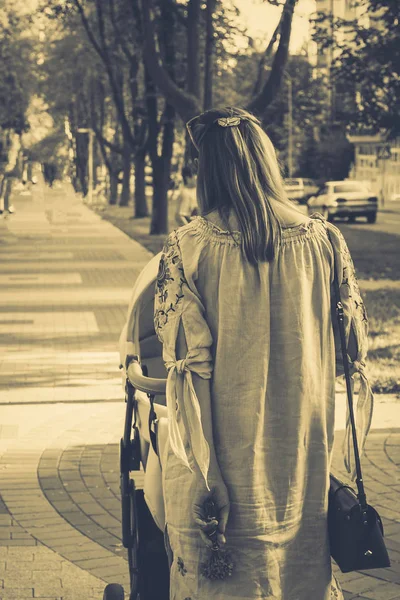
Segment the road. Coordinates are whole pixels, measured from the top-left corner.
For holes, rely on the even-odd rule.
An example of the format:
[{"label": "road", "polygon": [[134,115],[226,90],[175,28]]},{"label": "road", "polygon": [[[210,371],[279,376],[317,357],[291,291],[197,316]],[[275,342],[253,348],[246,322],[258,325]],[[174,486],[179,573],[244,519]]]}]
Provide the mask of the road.
[{"label": "road", "polygon": [[[388,206],[378,212],[377,222],[374,224],[367,224],[366,219],[360,218],[354,225],[346,224],[345,227],[351,229],[355,229],[362,228],[363,231],[369,231],[387,233],[396,235],[400,235],[400,201],[388,203]],[[338,219],[337,224],[345,224],[346,220],[339,221]]]},{"label": "road", "polygon": [[[400,235],[400,201],[387,203],[384,209],[379,209],[377,221],[375,224],[368,224],[365,218],[360,218],[353,224],[348,224],[347,219],[335,219],[335,224],[344,231],[353,229],[358,230],[362,228],[363,231],[369,231],[387,233],[396,235]],[[299,208],[306,214],[308,209],[300,204]]]}]

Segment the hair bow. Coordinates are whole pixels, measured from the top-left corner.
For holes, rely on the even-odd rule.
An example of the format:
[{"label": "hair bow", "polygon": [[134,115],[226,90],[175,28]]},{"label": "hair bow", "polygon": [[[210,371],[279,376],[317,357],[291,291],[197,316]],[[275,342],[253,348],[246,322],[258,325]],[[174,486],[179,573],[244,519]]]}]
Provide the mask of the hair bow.
[{"label": "hair bow", "polygon": [[230,127],[237,126],[241,123],[241,118],[239,117],[226,117],[222,118],[218,118],[216,121],[220,126],[225,127]]}]

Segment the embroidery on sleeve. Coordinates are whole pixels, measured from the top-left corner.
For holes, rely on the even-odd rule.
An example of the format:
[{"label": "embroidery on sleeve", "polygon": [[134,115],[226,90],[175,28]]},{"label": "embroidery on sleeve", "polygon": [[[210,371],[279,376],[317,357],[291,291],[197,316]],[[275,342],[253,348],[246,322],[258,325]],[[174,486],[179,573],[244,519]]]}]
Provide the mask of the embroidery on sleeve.
[{"label": "embroidery on sleeve", "polygon": [[[167,239],[160,262],[156,283],[157,306],[154,317],[156,331],[159,332],[168,323],[170,312],[175,313],[184,296],[182,291],[184,285],[188,283],[185,278],[176,233],[175,231]],[[172,268],[174,278],[171,273],[171,264],[176,268]]]},{"label": "embroidery on sleeve", "polygon": [[185,576],[187,572],[187,570],[185,567],[183,559],[180,557],[179,556],[177,562],[178,572],[183,576]]},{"label": "embroidery on sleeve", "polygon": [[[337,231],[340,241],[340,252],[343,261],[342,280],[341,285],[347,287],[348,298],[354,300],[355,311],[361,322],[368,324],[368,318],[365,305],[362,299],[353,260],[344,237],[338,229]],[[315,213],[310,217],[321,221],[327,230],[327,223],[323,216],[318,213]]]},{"label": "embroidery on sleeve", "polygon": [[368,323],[368,319],[365,306],[360,293],[358,282],[353,261],[343,236],[340,233],[341,245],[341,252],[343,259],[343,276],[342,285],[346,285],[348,288],[348,294],[349,298],[354,300],[354,305],[357,312],[360,316],[360,321]]},{"label": "embroidery on sleeve", "polygon": [[343,591],[340,584],[338,580],[334,574],[332,574],[331,587],[331,600],[343,600]]},{"label": "embroidery on sleeve", "polygon": [[363,315],[362,320],[363,321],[368,322],[368,320],[365,306],[363,301],[358,302],[356,299],[355,302],[356,309],[360,309],[361,310]]}]

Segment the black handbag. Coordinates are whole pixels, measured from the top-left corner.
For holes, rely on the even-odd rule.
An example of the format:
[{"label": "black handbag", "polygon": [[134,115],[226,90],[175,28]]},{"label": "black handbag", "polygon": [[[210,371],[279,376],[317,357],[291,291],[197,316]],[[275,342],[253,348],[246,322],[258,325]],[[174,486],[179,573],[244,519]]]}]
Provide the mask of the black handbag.
[{"label": "black handbag", "polygon": [[[390,561],[383,537],[384,535],[382,521],[378,513],[372,506],[368,505],[364,488],[357,440],[353,406],[353,400],[345,333],[343,304],[342,306],[335,257],[334,264],[334,286],[337,318],[340,336],[347,393],[357,476],[356,481],[358,493],[331,474],[328,504],[328,529],[331,555],[343,573],[359,570],[390,567]],[[335,256],[335,251],[332,244],[333,251]]]}]

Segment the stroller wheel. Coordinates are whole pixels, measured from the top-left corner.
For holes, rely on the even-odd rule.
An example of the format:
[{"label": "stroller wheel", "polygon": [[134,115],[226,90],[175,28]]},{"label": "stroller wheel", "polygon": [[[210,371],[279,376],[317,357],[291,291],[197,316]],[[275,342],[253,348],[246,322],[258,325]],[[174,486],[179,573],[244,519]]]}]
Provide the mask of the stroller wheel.
[{"label": "stroller wheel", "polygon": [[124,600],[124,590],[122,586],[118,584],[112,583],[113,584],[108,584],[104,590],[103,599],[104,600]]}]

